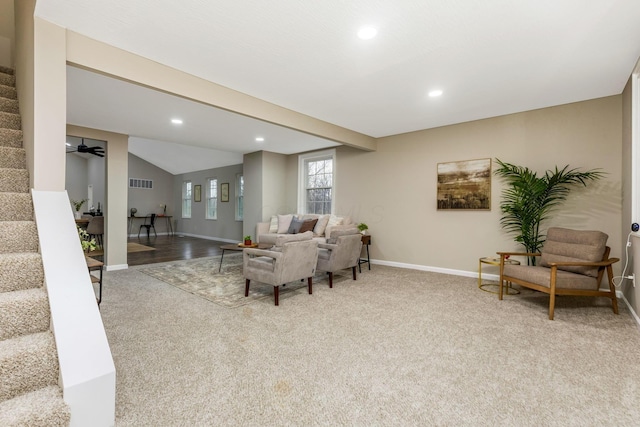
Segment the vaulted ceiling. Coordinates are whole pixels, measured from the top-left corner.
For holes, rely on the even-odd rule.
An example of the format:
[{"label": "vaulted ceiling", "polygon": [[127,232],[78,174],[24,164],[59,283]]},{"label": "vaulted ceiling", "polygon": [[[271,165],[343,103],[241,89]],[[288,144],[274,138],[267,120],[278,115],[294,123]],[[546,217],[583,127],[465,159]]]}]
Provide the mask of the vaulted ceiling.
[{"label": "vaulted ceiling", "polygon": [[[549,0],[527,1],[491,0],[479,2],[468,0],[325,0],[317,2],[248,0],[244,1],[158,0],[37,0],[36,15],[71,30],[172,67],[281,106],[376,138],[385,136],[618,94],[622,91],[640,54],[640,3],[636,0]],[[231,117],[226,113],[184,105],[184,100],[162,97],[147,88],[133,91],[121,82],[109,82],[86,71],[72,70],[69,74],[69,123],[128,133],[135,140],[176,142],[238,156],[256,149],[255,136],[265,134],[265,149],[277,152],[329,146],[334,143],[243,117]],[[142,116],[156,104],[194,114],[188,130],[164,129],[148,125]],[[129,91],[137,110],[128,122],[113,111],[118,108],[114,99]],[[361,26],[370,26],[378,30],[375,37],[364,41],[356,36]],[[266,142],[285,141],[283,146],[266,147]],[[80,82],[96,85],[94,94]],[[433,90],[443,91],[439,97],[427,96]],[[211,138],[212,132],[226,137]]]}]

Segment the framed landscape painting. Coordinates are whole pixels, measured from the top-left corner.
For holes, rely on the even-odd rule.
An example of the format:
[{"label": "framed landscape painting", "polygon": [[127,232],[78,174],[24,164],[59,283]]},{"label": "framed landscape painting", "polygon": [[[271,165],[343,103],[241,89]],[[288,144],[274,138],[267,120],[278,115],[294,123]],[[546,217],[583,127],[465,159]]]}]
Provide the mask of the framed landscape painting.
[{"label": "framed landscape painting", "polygon": [[437,210],[491,210],[491,158],[483,159],[438,163],[437,168]]}]

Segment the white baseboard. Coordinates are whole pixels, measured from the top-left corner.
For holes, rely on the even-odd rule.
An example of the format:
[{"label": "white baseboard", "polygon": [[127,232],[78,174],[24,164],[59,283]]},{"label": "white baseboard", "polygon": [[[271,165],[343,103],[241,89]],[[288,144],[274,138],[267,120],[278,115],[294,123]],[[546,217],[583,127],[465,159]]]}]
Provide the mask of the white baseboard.
[{"label": "white baseboard", "polygon": [[[387,261],[371,259],[371,264],[388,266],[402,268],[433,272],[437,273],[455,275],[465,277],[478,278],[478,272],[474,272],[436,267]],[[617,298],[623,300],[637,324],[640,328],[640,318],[624,295],[622,291],[616,289],[616,294]],[[483,273],[482,275],[483,279],[499,281],[500,275]],[[601,289],[606,291],[609,289]]]},{"label": "white baseboard", "polygon": [[108,265],[105,267],[106,271],[112,271],[128,269],[128,264],[120,264],[118,265]]}]

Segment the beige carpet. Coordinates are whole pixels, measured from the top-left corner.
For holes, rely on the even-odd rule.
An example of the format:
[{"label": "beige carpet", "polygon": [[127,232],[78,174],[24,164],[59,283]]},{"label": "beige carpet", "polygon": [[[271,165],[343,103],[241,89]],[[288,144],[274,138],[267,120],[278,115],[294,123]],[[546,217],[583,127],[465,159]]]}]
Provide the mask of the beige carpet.
[{"label": "beige carpet", "polygon": [[[223,306],[233,308],[266,298],[273,298],[273,286],[259,283],[251,283],[249,297],[244,297],[245,287],[245,280],[242,275],[242,253],[238,252],[226,253],[220,270],[220,256],[218,256],[166,263],[159,266],[150,266],[140,269],[139,271],[188,292]],[[293,283],[279,288],[281,295],[307,286],[306,281],[301,283]]]},{"label": "beige carpet", "polygon": [[[140,252],[151,251],[155,251],[156,249],[152,247],[132,242],[128,242],[127,245],[127,252],[129,253]],[[94,256],[103,255],[104,253],[103,249],[99,249],[94,251],[89,252],[88,256]]]},{"label": "beige carpet", "polygon": [[636,426],[640,418],[640,333],[623,303],[620,315],[614,315],[606,299],[558,297],[555,322],[547,319],[548,297],[527,291],[499,302],[496,295],[478,290],[475,279],[373,265],[353,282],[346,273],[332,290],[324,280],[316,283],[311,297],[304,288],[285,294],[276,308],[269,297],[231,310],[140,273],[138,267],[105,273],[105,291],[101,312],[117,369],[116,426],[242,425],[256,426]]}]

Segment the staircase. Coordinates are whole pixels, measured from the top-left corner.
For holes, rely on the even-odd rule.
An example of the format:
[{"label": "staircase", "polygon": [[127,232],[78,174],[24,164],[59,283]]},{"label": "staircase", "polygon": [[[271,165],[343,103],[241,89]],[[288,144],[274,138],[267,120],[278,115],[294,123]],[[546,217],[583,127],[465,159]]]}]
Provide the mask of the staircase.
[{"label": "staircase", "polygon": [[29,186],[29,178],[22,141],[21,118],[19,111],[13,70],[0,66],[0,426],[69,426],[70,412],[62,397],[62,392],[58,385],[59,367],[56,347],[53,334],[50,330],[50,312],[47,294],[43,286],[44,276]]}]

